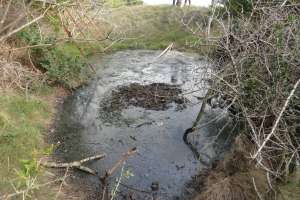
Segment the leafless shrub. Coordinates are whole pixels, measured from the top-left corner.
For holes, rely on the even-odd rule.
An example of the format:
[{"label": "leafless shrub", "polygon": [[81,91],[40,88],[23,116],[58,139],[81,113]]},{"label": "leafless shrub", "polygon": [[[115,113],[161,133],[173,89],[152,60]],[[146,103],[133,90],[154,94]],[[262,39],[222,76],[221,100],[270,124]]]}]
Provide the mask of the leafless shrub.
[{"label": "leafless shrub", "polygon": [[[31,83],[36,83],[42,76],[37,68],[42,69],[38,60],[50,49],[65,42],[72,42],[78,49],[81,55],[84,64],[86,58],[86,54],[80,44],[83,42],[88,48],[93,49],[97,43],[99,46],[98,50],[103,50],[103,52],[112,46],[116,40],[111,38],[112,26],[102,17],[105,12],[102,5],[94,5],[89,1],[18,1],[9,0],[0,2],[0,43],[1,50],[0,54],[1,60],[1,87],[5,88],[16,87],[23,89],[30,87]],[[26,32],[22,39],[16,35],[24,30]],[[94,71],[94,67],[87,63],[88,70]],[[55,32],[56,27],[59,31]],[[53,39],[53,34],[56,37]]]},{"label": "leafless shrub", "polygon": [[70,3],[62,4],[57,4],[53,6],[54,11],[47,14],[51,17],[51,15],[56,15],[59,17],[60,23],[67,37],[79,41],[85,41],[89,42],[98,41],[110,40],[109,36],[113,29],[113,28],[109,21],[104,20],[104,15],[107,15],[108,10],[101,5],[95,5],[88,1],[71,1]]},{"label": "leafless shrub", "polygon": [[299,48],[300,28],[299,4],[282,4],[278,6],[267,7],[258,5],[254,6],[253,10],[250,16],[234,18],[228,12],[228,18],[225,20],[213,19],[223,27],[224,37],[219,40],[218,44],[218,48],[215,56],[217,60],[216,64],[219,70],[215,78],[214,90],[224,95],[227,101],[231,101],[236,97],[235,111],[239,113],[239,119],[244,125],[256,148],[251,157],[256,160],[258,165],[277,178],[281,178],[289,172],[291,168],[295,166],[297,158],[299,161],[299,144],[300,140],[299,133],[299,108],[300,56]]},{"label": "leafless shrub", "polygon": [[[239,168],[244,162],[240,159],[235,166],[228,165],[211,171],[205,181],[203,192],[195,198],[198,199],[269,199],[265,195],[270,194],[272,200],[276,191],[275,181],[284,179],[299,164],[300,136],[300,106],[300,27],[300,5],[293,1],[279,1],[275,4],[265,4],[260,1],[253,1],[253,11],[248,15],[232,16],[227,7],[222,7],[224,14],[215,15],[216,8],[213,8],[213,13],[209,22],[206,40],[212,45],[216,46],[214,53],[211,57],[214,63],[215,69],[211,73],[212,78],[210,92],[223,98],[228,105],[232,104],[230,110],[236,122],[242,124],[243,132],[248,138],[248,144],[242,147],[252,146],[242,153],[248,161],[246,165],[249,169],[242,172]],[[221,38],[217,38],[210,32],[215,29],[209,27],[213,24],[222,30]],[[236,163],[230,158],[228,163]],[[227,174],[233,170],[234,174]],[[231,152],[232,155],[238,152]],[[226,159],[221,163],[226,163]]]}]

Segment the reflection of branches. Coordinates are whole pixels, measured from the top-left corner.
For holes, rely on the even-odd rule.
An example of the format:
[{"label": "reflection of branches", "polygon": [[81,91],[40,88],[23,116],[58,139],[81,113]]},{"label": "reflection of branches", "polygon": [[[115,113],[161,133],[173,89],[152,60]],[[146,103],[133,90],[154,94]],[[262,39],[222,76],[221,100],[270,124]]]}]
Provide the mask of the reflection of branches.
[{"label": "reflection of branches", "polygon": [[129,157],[137,152],[137,150],[136,148],[132,148],[127,151],[127,152],[122,155],[121,159],[116,162],[110,169],[106,171],[104,175],[100,177],[100,181],[102,185],[102,198],[100,199],[104,200],[106,198],[107,194],[108,180],[115,171],[127,160],[128,160]]}]

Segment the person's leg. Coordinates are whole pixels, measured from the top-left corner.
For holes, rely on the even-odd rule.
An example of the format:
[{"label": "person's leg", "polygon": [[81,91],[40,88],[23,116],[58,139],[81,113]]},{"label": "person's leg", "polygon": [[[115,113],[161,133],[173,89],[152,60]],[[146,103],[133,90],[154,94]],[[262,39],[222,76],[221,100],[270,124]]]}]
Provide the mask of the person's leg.
[{"label": "person's leg", "polygon": [[177,0],[177,1],[176,5],[180,7],[181,7],[182,1],[183,0]]}]

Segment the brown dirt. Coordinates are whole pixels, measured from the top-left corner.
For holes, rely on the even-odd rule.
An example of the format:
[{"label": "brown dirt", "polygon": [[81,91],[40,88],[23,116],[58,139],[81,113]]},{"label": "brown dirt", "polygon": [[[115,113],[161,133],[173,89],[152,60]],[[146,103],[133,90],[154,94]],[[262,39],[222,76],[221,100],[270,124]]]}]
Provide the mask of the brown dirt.
[{"label": "brown dirt", "polygon": [[[265,172],[254,165],[248,157],[251,149],[247,140],[245,143],[245,138],[240,136],[236,138],[234,145],[233,143],[232,151],[228,153],[222,161],[218,161],[213,168],[201,174],[195,179],[198,185],[199,194],[197,194],[193,200],[255,200],[259,199],[259,194],[264,199],[273,199],[273,192],[269,188]],[[254,180],[257,189],[255,189],[253,181]],[[267,193],[266,191],[270,191],[272,192]]]},{"label": "brown dirt", "polygon": [[129,106],[133,106],[140,107],[151,110],[163,110],[167,109],[170,103],[174,103],[184,105],[186,99],[179,95],[183,92],[178,86],[170,85],[163,83],[154,83],[147,85],[141,85],[136,83],[132,83],[131,85],[118,87],[118,89],[112,92],[111,97],[108,99],[104,100],[102,107],[103,111],[115,111],[123,109]]},{"label": "brown dirt", "polygon": [[[69,169],[68,173],[68,177],[66,177],[64,185],[60,182],[55,183],[50,186],[49,190],[52,190],[55,195],[56,195],[58,200],[61,199],[77,200],[90,199],[96,199],[96,196],[89,196],[91,195],[95,195],[95,190],[96,192],[95,186],[91,185],[91,183],[84,181],[88,179],[78,178],[78,174],[71,169]],[[54,136],[56,121],[60,119],[57,117],[59,112],[61,111],[64,100],[70,95],[71,95],[71,91],[61,86],[56,86],[51,94],[46,96],[44,100],[47,101],[52,105],[51,108],[55,108],[52,111],[52,120],[48,128],[48,132],[45,136],[45,142],[51,144],[54,140]],[[65,169],[52,169],[48,168],[47,171],[48,171],[55,176],[49,178],[49,180],[56,179],[60,177],[64,177],[65,173]],[[60,162],[63,162],[59,160],[58,161],[54,156],[47,157],[41,158],[44,160]],[[84,173],[83,176],[87,176]],[[58,143],[54,145],[59,145]],[[61,191],[58,193],[59,189]]]}]

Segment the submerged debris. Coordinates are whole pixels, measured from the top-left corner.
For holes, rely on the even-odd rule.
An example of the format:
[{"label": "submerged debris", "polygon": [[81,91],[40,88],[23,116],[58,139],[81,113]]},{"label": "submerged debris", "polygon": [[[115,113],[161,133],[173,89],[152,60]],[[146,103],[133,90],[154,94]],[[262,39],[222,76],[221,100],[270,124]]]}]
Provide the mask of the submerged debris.
[{"label": "submerged debris", "polygon": [[171,85],[163,83],[154,83],[147,85],[143,85],[136,83],[131,83],[133,84],[118,87],[117,90],[113,91],[109,99],[104,100],[101,106],[103,111],[109,112],[116,111],[126,108],[129,106],[141,107],[150,110],[164,110],[168,109],[170,103],[174,103],[179,104],[183,106],[186,101],[184,97],[180,95],[183,90],[176,85]]}]

